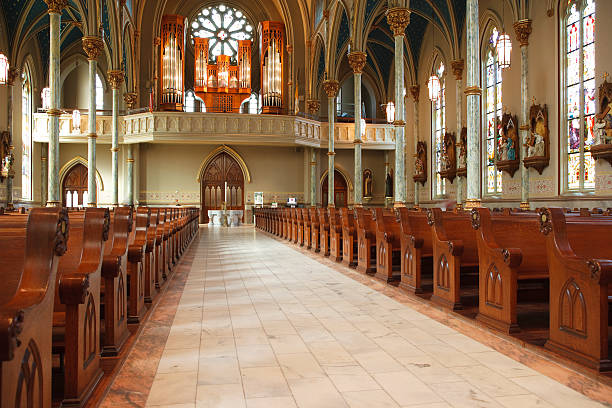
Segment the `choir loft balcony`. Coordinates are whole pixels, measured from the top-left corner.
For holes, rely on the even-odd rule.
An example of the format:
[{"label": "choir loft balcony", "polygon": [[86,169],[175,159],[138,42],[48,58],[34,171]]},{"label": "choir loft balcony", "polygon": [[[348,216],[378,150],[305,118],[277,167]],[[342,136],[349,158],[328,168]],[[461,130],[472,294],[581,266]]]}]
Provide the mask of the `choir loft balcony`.
[{"label": "choir loft balcony", "polygon": [[[253,114],[223,113],[146,112],[119,116],[119,143],[169,143],[267,145],[286,146],[305,146],[327,148],[328,142],[328,123],[298,116]],[[59,117],[60,143],[85,143],[87,139],[87,114],[82,114],[75,124],[75,116],[67,112]],[[366,149],[391,150],[395,148],[393,124],[367,124],[362,145]],[[354,145],[354,123],[335,123],[335,149],[352,149]],[[111,144],[112,118],[106,110],[96,115],[97,143]],[[35,113],[33,135],[35,142],[48,142],[48,127],[49,119],[46,113]]]}]

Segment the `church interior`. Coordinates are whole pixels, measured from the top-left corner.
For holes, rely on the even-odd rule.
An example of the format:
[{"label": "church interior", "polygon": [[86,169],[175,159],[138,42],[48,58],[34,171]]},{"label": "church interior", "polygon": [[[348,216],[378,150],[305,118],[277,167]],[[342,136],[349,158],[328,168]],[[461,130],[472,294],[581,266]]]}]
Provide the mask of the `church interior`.
[{"label": "church interior", "polygon": [[611,0],[0,0],[0,275],[0,408],[103,407],[231,408],[612,407],[612,61],[605,38],[612,38]]}]

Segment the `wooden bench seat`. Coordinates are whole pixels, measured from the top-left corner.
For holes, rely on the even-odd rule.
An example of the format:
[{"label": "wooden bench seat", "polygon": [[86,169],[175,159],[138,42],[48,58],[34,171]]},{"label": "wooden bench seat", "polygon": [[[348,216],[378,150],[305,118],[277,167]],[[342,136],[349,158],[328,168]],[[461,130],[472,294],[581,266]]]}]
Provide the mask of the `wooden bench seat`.
[{"label": "wooden bench seat", "polygon": [[56,286],[57,290],[53,310],[53,333],[52,342],[53,354],[60,355],[60,367],[64,369],[57,370],[63,383],[62,406],[84,406],[101,379],[103,374],[100,361],[100,298],[101,272],[105,242],[109,237],[110,219],[109,210],[101,208],[88,208],[83,212],[69,212],[70,231],[66,252],[59,262]]},{"label": "wooden bench seat", "polygon": [[546,347],[598,371],[612,371],[611,347],[612,271],[612,246],[609,241],[612,236],[612,221],[609,216],[594,216],[571,220],[558,208],[540,209],[540,228],[546,239],[546,253],[550,277],[550,325],[549,336]]},{"label": "wooden bench seat", "polygon": [[[475,290],[478,283],[478,252],[476,232],[472,227],[470,213],[462,211],[458,213],[445,211],[438,208],[433,208],[428,211],[429,222],[432,227],[433,269],[433,292],[432,301],[453,310],[463,309],[462,290],[473,298],[478,294]],[[467,292],[470,288],[474,293]]]},{"label": "wooden bench seat", "polygon": [[68,216],[65,209],[55,208],[35,208],[25,217],[0,216],[0,248],[4,248],[0,257],[0,269],[4,281],[0,289],[0,328],[2,335],[0,346],[1,378],[0,387],[0,403],[2,407],[34,407],[51,408],[52,402],[52,328],[53,306],[56,289],[56,275],[60,257],[66,252],[68,237]]},{"label": "wooden bench seat", "polygon": [[319,208],[317,209],[319,221],[319,236],[320,254],[324,256],[330,256],[330,231],[329,216],[326,208]]},{"label": "wooden bench seat", "polygon": [[144,298],[144,268],[147,239],[147,233],[150,223],[150,209],[145,207],[138,207],[134,220],[134,227],[130,235],[130,239],[128,247],[128,262],[127,266],[128,282],[128,324],[135,324],[139,323],[143,316],[145,311]]},{"label": "wooden bench seat", "polygon": [[304,241],[304,246],[308,249],[312,248],[311,247],[312,238],[311,231],[311,225],[310,214],[309,209],[305,208],[301,208],[302,213],[302,217],[304,225],[303,237]]},{"label": "wooden bench seat", "polygon": [[316,253],[320,252],[321,247],[320,246],[320,226],[318,213],[318,209],[313,207],[308,210],[309,212],[311,223],[311,245],[310,249]]},{"label": "wooden bench seat", "polygon": [[401,273],[401,240],[400,225],[395,214],[391,211],[386,210],[382,208],[375,208],[373,216],[376,227],[376,245],[377,249],[376,262],[376,270],[375,277],[387,283],[399,284]]},{"label": "wooden bench seat", "polygon": [[304,246],[304,220],[302,214],[302,209],[300,208],[296,208],[295,210],[294,208],[296,221],[297,229],[297,234],[294,242],[300,246]]},{"label": "wooden bench seat", "polygon": [[374,274],[376,271],[376,226],[371,211],[363,208],[355,208],[354,211],[357,227],[358,243],[358,259],[357,270],[362,273]]},{"label": "wooden bench seat", "polygon": [[353,268],[357,267],[358,256],[358,242],[355,224],[354,212],[349,210],[348,208],[341,208],[340,212],[342,231],[343,252],[342,263],[347,266]]},{"label": "wooden bench seat", "polygon": [[155,268],[156,264],[157,248],[156,242],[157,238],[157,225],[159,217],[159,208],[152,208],[151,210],[150,223],[149,227],[147,230],[145,257],[144,297],[145,303],[152,303],[153,300],[157,293]]},{"label": "wooden bench seat", "polygon": [[330,233],[330,258],[336,262],[341,262],[343,258],[342,226],[340,215],[340,211],[335,208],[329,208],[328,211]]},{"label": "wooden bench seat", "polygon": [[433,265],[432,261],[433,257],[432,236],[431,228],[429,224],[426,211],[417,211],[402,207],[395,210],[400,223],[401,231],[401,278],[399,287],[411,293],[418,294],[432,290],[431,283],[433,280]]}]

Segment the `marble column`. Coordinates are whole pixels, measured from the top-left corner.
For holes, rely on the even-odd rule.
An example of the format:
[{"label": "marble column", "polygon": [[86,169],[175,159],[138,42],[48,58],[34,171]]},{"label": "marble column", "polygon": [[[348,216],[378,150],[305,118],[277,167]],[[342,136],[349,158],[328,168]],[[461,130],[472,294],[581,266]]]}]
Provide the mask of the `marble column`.
[{"label": "marble column", "polygon": [[127,198],[126,203],[129,207],[134,205],[134,153],[133,144],[127,144],[127,158],[126,162],[127,164],[127,173],[126,177],[127,189]]},{"label": "marble column", "polygon": [[[13,89],[14,81],[19,77],[19,69],[15,68],[10,68],[8,73],[7,84],[7,132],[8,130],[10,139],[9,153],[14,163],[14,137],[12,129],[13,113]],[[13,184],[15,173],[13,163],[10,163],[9,171],[6,183],[7,196],[6,199],[6,209],[10,211],[14,209],[14,201]]]},{"label": "marble column", "polygon": [[112,70],[107,72],[110,84],[111,82],[112,92],[112,126],[111,130],[112,144],[111,148],[112,164],[111,170],[112,175],[111,205],[117,207],[119,202],[118,197],[118,163],[119,141],[119,90],[121,85],[124,80],[124,73],[120,70]]},{"label": "marble column", "polygon": [[480,87],[480,66],[479,43],[479,25],[478,0],[467,0],[466,20],[467,32],[466,30],[467,62],[467,86],[465,90],[467,97],[467,192],[465,208],[476,208],[481,206],[481,162],[479,129],[480,123],[480,103],[482,91]]},{"label": "marble column", "polygon": [[528,40],[532,30],[532,20],[525,19],[516,22],[514,25],[515,32],[521,48],[521,105],[520,132],[521,136],[520,140],[521,148],[521,203],[520,205],[521,209],[530,210],[529,197],[529,174],[528,169],[524,164],[524,158],[527,157],[527,144],[530,136],[529,117],[529,109],[528,70]]},{"label": "marble column", "polygon": [[[462,117],[463,117],[462,113],[463,89],[462,80],[464,65],[464,60],[460,59],[451,62],[451,67],[456,80],[456,117],[457,129],[456,136],[457,146],[459,146],[461,142],[461,134],[463,126]],[[456,180],[456,209],[462,209],[464,200],[463,185],[463,178],[457,175]]]},{"label": "marble column", "polygon": [[362,114],[361,108],[362,102],[361,92],[362,72],[366,62],[367,55],[363,52],[353,52],[348,55],[349,63],[353,70],[354,76],[354,123],[355,127],[354,140],[354,206],[362,206],[363,189],[362,162],[361,116]]},{"label": "marble column", "polygon": [[316,199],[317,189],[316,166],[317,168],[317,151],[314,147],[310,149],[310,203],[311,207],[316,207],[317,203]]},{"label": "marble column", "polygon": [[335,207],[334,183],[335,154],[334,141],[335,129],[336,99],[339,89],[339,83],[335,80],[327,80],[323,82],[323,87],[328,97],[328,139],[329,137],[328,154],[328,207]]},{"label": "marble column", "polygon": [[48,143],[42,143],[41,146],[41,205],[46,207],[48,196]]},{"label": "marble column", "polygon": [[[154,75],[152,88],[153,98],[153,106],[149,108],[156,112],[158,107],[158,103],[160,98],[159,89],[159,75],[160,69],[159,65],[161,49],[161,37],[155,37],[154,42],[153,52],[154,56]],[[147,105],[149,105],[149,101],[147,101]]]},{"label": "marble column", "polygon": [[49,145],[48,194],[47,206],[61,206],[59,178],[59,117],[61,113],[59,109],[60,103],[60,25],[62,10],[67,6],[67,0],[44,0],[48,7],[50,31],[49,68],[50,108],[46,111],[49,118]]},{"label": "marble column", "polygon": [[382,181],[384,188],[383,197],[384,195],[384,206],[387,207],[389,203],[389,201],[394,197],[388,197],[387,194],[387,186],[386,182],[387,176],[390,172],[390,168],[389,151],[385,150],[383,155],[384,157],[384,161],[385,173]]},{"label": "marble column", "polygon": [[89,101],[88,124],[88,206],[93,207],[97,206],[96,167],[96,141],[97,137],[96,128],[96,87],[97,59],[102,52],[104,46],[102,41],[99,37],[89,36],[82,39],[83,48],[88,56],[89,66]]},{"label": "marble column", "polygon": [[394,189],[394,206],[398,207],[405,206],[406,200],[405,148],[405,141],[404,137],[405,125],[405,114],[404,99],[405,95],[404,80],[404,47],[405,29],[410,21],[410,13],[409,9],[402,7],[394,7],[389,9],[386,14],[387,21],[392,30],[394,35],[395,49],[394,57],[395,65],[395,119],[394,123],[395,127],[395,166]]},{"label": "marble column", "polygon": [[[419,106],[418,106],[420,90],[420,85],[413,85],[410,89],[411,95],[413,99],[413,127],[414,149],[414,155],[416,159],[417,146],[419,139]],[[414,206],[419,209],[420,203],[420,185],[418,182],[414,182]],[[415,169],[415,167],[412,168]]]}]

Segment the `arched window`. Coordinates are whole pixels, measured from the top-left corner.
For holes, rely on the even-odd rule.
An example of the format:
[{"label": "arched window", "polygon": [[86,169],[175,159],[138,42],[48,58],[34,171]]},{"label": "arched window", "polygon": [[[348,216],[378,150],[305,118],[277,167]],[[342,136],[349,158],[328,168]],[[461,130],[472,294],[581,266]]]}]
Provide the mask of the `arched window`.
[{"label": "arched window", "polygon": [[434,147],[432,150],[434,164],[433,168],[435,173],[433,179],[433,198],[440,198],[446,194],[446,188],[445,181],[439,174],[442,168],[441,160],[444,146],[444,138],[446,127],[445,116],[446,118],[445,93],[445,67],[444,62],[440,61],[434,64],[433,74],[438,76],[440,83],[440,95],[432,104],[431,126],[432,132],[432,144]]},{"label": "arched window", "polygon": [[502,172],[497,170],[495,165],[503,112],[502,97],[502,71],[498,64],[496,46],[499,35],[497,28],[493,27],[489,32],[488,41],[484,46],[484,68],[483,79],[484,85],[483,106],[484,116],[483,114],[484,126],[483,135],[486,148],[484,152],[485,156],[484,180],[485,192],[486,195],[496,195],[502,193]]},{"label": "arched window", "polygon": [[191,23],[192,37],[206,38],[210,38],[209,47],[209,52],[210,58],[215,58],[219,55],[227,55],[231,57],[237,57],[239,40],[252,40],[253,36],[253,27],[249,22],[243,12],[222,4],[214,6],[206,7],[197,15]]},{"label": "arched window", "polygon": [[30,67],[26,64],[23,69],[22,78],[22,133],[21,137],[22,141],[22,179],[21,183],[22,187],[22,199],[27,200],[32,200],[32,119],[33,103]]},{"label": "arched window", "polygon": [[99,75],[97,73],[96,76],[96,110],[104,110],[104,88],[101,80]]},{"label": "arched window", "polygon": [[567,142],[561,143],[566,159],[563,173],[564,177],[564,190],[577,192],[594,189],[595,183],[595,162],[591,156],[590,149],[594,141],[593,128],[596,110],[595,59],[595,0],[575,0],[568,3],[562,25],[561,40],[563,48],[562,60],[563,72],[563,92],[562,115],[565,124],[561,133]]}]

